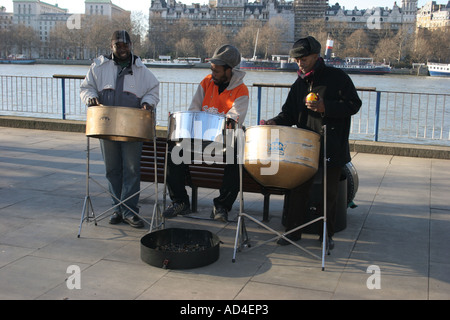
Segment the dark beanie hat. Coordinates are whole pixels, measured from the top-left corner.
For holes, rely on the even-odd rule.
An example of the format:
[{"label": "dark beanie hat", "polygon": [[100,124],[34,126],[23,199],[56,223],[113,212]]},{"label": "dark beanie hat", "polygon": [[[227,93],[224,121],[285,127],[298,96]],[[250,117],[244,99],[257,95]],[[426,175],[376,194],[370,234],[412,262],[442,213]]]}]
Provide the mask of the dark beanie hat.
[{"label": "dark beanie hat", "polygon": [[312,36],[308,36],[308,37],[297,40],[290,51],[290,56],[293,58],[300,58],[311,55],[312,54],[316,54],[320,53],[321,47],[320,43],[313,37]]},{"label": "dark beanie hat", "polygon": [[131,43],[131,39],[127,31],[123,30],[119,30],[114,32],[111,38],[112,43],[115,44],[119,42],[127,43]]}]

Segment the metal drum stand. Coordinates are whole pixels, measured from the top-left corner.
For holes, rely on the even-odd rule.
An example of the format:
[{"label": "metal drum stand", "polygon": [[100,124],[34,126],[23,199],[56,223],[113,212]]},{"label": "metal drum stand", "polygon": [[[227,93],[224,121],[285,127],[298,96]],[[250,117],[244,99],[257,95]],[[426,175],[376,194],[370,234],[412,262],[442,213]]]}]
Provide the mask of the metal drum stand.
[{"label": "metal drum stand", "polygon": [[[89,136],[87,137],[86,160],[86,195],[84,201],[78,233],[78,238],[80,238],[82,226],[85,221],[89,223],[92,219],[96,226],[98,221],[100,221],[106,217],[105,214],[110,211],[121,205],[123,205],[133,213],[148,224],[150,225],[149,232],[152,232],[154,227],[159,228],[164,225],[164,220],[159,206],[158,197],[157,165],[156,138],[156,124],[153,128],[154,163],[154,168],[155,180],[154,184],[155,188],[155,202],[153,210],[152,217],[150,222],[143,217],[128,206],[127,206],[125,202],[149,188],[150,184],[123,200],[121,200],[114,196],[108,189],[103,186],[90,175],[90,140]],[[101,213],[97,216],[95,215],[90,194],[90,179],[99,186],[115,199],[120,202],[119,203]]]},{"label": "metal drum stand", "polygon": [[[243,168],[243,152],[241,152],[243,148],[239,148],[239,154],[241,157],[238,156],[239,160],[240,174],[240,210],[238,219],[232,260],[233,264],[236,260],[236,254],[239,249],[240,252],[243,246],[251,249],[248,250],[254,249],[272,241],[282,238],[289,242],[298,248],[318,259],[322,261],[322,272],[325,268],[325,254],[326,250],[330,254],[327,246],[326,217],[326,183],[327,175],[326,168],[327,164],[326,151],[326,125],[323,126],[324,132],[324,156],[323,160],[324,170],[323,178],[324,182],[324,195],[323,199],[324,205],[324,215],[302,225],[283,233],[277,231],[251,216],[243,212],[243,180],[242,176]],[[287,235],[323,219],[323,233],[322,256],[320,257],[286,237]],[[258,246],[251,247],[245,225],[245,217],[262,227],[276,235],[276,236],[257,245]]]}]

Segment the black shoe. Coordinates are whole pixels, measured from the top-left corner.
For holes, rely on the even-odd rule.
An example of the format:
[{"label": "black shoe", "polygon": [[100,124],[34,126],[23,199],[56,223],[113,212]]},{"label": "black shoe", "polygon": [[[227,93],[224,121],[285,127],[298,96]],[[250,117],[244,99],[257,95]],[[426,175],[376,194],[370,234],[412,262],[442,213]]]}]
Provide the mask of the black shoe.
[{"label": "black shoe", "polygon": [[214,206],[210,217],[217,221],[228,222],[228,212],[226,208],[219,206],[218,207]]},{"label": "black shoe", "polygon": [[163,213],[164,218],[170,219],[175,217],[178,215],[184,215],[192,213],[189,206],[190,205],[183,202],[175,202],[170,205],[167,208]]},{"label": "black shoe", "polygon": [[123,222],[128,224],[132,227],[136,228],[140,228],[144,227],[144,223],[142,219],[141,219],[136,215],[131,215],[123,218]]},{"label": "black shoe", "polygon": [[334,240],[333,241],[332,237],[328,237],[328,241],[327,242],[328,248],[329,250],[333,250],[335,245]]},{"label": "black shoe", "polygon": [[114,212],[110,218],[109,223],[112,224],[118,224],[122,222],[123,221],[122,214],[117,212]]},{"label": "black shoe", "polygon": [[[331,236],[328,236],[326,244],[326,248],[329,250],[333,250],[335,245],[334,241]],[[324,237],[320,236],[319,240],[322,244],[323,240],[323,238]]]},{"label": "black shoe", "polygon": [[[284,236],[290,240],[295,242],[301,240],[301,234],[299,235],[289,234],[286,236]],[[277,241],[277,244],[283,246],[284,246],[288,245],[293,244],[287,240],[283,238],[279,238]]]}]

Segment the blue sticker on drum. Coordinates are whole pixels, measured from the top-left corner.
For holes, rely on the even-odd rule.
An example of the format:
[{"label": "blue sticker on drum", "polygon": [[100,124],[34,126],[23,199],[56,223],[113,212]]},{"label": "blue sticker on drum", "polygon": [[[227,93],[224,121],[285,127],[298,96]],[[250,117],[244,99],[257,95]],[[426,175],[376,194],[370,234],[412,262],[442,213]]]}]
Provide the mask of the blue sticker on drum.
[{"label": "blue sticker on drum", "polygon": [[276,139],[276,140],[268,144],[268,152],[271,154],[277,153],[282,156],[284,156],[287,145],[286,145],[279,141],[279,139]]}]

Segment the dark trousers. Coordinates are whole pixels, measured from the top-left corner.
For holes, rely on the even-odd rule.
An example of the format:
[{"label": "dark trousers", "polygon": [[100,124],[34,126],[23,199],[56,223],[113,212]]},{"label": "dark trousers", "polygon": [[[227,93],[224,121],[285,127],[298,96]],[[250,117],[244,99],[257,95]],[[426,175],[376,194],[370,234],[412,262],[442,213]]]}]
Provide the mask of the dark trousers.
[{"label": "dark trousers", "polygon": [[[186,177],[188,172],[188,167],[186,163],[175,164],[172,160],[172,153],[169,153],[167,161],[167,185],[170,197],[173,202],[183,202],[189,205],[189,198],[185,186]],[[216,207],[221,206],[230,211],[239,193],[239,165],[235,162],[234,164],[225,164],[224,175],[219,193],[219,197],[213,199],[213,202]]]},{"label": "dark trousers", "polygon": [[[286,199],[286,219],[285,221],[286,231],[294,229],[304,223],[306,215],[309,209],[309,195],[316,176],[313,177],[296,188],[290,190]],[[339,166],[338,168],[327,168],[327,200],[326,204],[327,208],[327,233],[329,237],[334,235],[336,215],[336,207],[338,192],[338,188],[342,170]],[[321,201],[318,210],[323,213],[323,170],[321,167],[315,175],[320,175],[322,181],[321,196],[320,195]],[[302,232],[302,228],[292,233],[294,235],[300,236]]]}]

